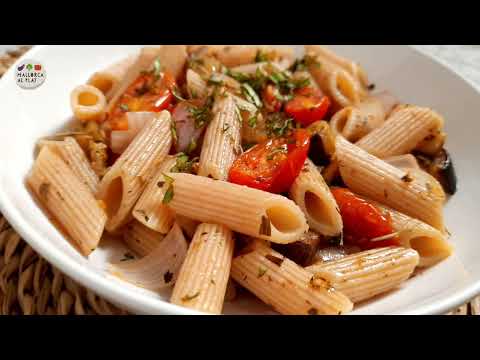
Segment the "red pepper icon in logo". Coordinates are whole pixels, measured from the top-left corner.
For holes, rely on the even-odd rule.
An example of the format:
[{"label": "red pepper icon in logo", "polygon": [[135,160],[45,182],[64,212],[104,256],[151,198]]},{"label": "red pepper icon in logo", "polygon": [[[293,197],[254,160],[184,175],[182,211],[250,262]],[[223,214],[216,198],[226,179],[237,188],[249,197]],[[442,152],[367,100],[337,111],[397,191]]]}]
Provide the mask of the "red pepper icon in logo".
[{"label": "red pepper icon in logo", "polygon": [[37,71],[41,71],[41,67],[42,68],[40,64],[36,64],[35,66],[34,64],[34,70]]}]

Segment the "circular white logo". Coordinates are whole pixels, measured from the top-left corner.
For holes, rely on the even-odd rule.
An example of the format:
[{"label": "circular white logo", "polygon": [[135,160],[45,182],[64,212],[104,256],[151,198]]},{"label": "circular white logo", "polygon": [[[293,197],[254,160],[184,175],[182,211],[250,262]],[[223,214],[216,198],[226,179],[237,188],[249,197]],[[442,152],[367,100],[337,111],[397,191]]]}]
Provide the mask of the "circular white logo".
[{"label": "circular white logo", "polygon": [[33,89],[38,87],[44,83],[46,76],[46,72],[44,66],[40,62],[30,59],[26,59],[21,62],[16,66],[15,73],[16,82],[18,86],[24,89]]}]

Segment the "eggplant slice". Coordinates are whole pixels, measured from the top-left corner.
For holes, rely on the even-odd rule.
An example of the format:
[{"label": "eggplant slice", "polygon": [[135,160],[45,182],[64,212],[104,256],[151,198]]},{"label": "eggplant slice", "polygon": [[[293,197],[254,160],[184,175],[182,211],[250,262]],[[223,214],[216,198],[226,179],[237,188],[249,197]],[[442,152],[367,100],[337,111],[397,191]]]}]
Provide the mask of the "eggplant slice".
[{"label": "eggplant slice", "polygon": [[448,151],[443,147],[435,156],[431,157],[426,156],[422,154],[415,154],[416,157],[421,168],[429,173],[433,176],[439,181],[443,188],[446,193],[450,195],[454,195],[457,190],[457,178],[454,167],[452,159]]},{"label": "eggplant slice", "polygon": [[287,244],[271,244],[272,248],[299,265],[304,266],[310,265],[317,251],[323,236],[312,231],[309,231],[302,236],[299,241],[293,243]]}]

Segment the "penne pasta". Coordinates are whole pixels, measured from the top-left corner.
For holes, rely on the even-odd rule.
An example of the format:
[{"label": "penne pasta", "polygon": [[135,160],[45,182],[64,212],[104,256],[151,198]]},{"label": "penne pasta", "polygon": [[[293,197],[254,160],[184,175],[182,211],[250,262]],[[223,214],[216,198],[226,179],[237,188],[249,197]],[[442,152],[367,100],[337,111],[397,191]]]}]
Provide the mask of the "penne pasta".
[{"label": "penne pasta", "polygon": [[101,122],[105,118],[107,102],[103,93],[95,87],[90,85],[79,85],[71,92],[70,99],[70,103],[73,114],[78,120],[85,121],[94,121]]},{"label": "penne pasta", "polygon": [[324,46],[320,45],[305,45],[305,52],[315,54],[319,58],[321,62],[326,61],[332,63],[337,66],[341,68],[347,72],[364,88],[368,87],[369,83],[367,75],[365,70],[357,63],[345,58],[339,56],[329,49]]},{"label": "penne pasta", "polygon": [[397,168],[377,158],[341,137],[336,138],[336,150],[340,173],[344,182],[352,191],[387,205],[406,214],[423,221],[444,232],[442,208],[444,198],[438,191],[435,186],[418,178],[414,178],[413,174]]},{"label": "penne pasta", "polygon": [[134,252],[142,257],[147,255],[151,253],[160,243],[164,238],[164,234],[152,230],[141,223],[135,220],[126,225],[122,232],[123,234],[123,240],[127,247]]},{"label": "penne pasta", "polygon": [[172,186],[173,196],[168,206],[176,213],[201,222],[223,224],[234,231],[278,243],[289,243],[298,240],[308,228],[304,215],[298,206],[292,201],[282,196],[235,184],[211,179],[204,177],[181,173],[171,173],[166,174],[173,179],[172,184],[165,184],[165,189]]},{"label": "penne pasta", "polygon": [[230,167],[235,159],[241,152],[240,142],[241,138],[240,129],[241,131],[241,119],[234,101],[230,95],[225,97],[219,96],[214,107],[216,111],[212,120],[208,126],[205,135],[201,153],[199,166],[198,175],[211,177],[218,180],[226,180]]},{"label": "penne pasta", "polygon": [[235,257],[232,262],[231,275],[234,280],[253,293],[260,299],[280,313],[286,315],[336,315],[346,313],[352,310],[353,304],[343,293],[325,285],[327,284],[312,283],[312,274],[279,253],[264,245],[258,243],[253,250]]},{"label": "penne pasta", "polygon": [[213,49],[215,55],[222,64],[228,67],[234,67],[254,63],[259,52],[265,54],[270,61],[279,60],[288,60],[292,63],[294,58],[293,49],[284,47],[272,48],[268,46],[259,46],[237,45],[228,45],[226,46],[218,46]]},{"label": "penne pasta", "polygon": [[177,214],[175,216],[175,222],[179,224],[179,225],[182,229],[189,239],[192,239],[199,224],[199,222]]},{"label": "penne pasta", "polygon": [[344,258],[327,262],[323,262],[304,268],[309,272],[314,274],[312,284],[322,284],[326,283],[330,286],[346,295],[354,303],[360,302],[368,299],[397,287],[411,276],[419,261],[418,253],[415,250],[398,247],[387,247],[366,251],[344,257]]},{"label": "penne pasta", "polygon": [[166,71],[170,73],[177,79],[181,78],[182,73],[187,61],[187,51],[185,45],[161,45],[159,50],[158,57],[162,70]]},{"label": "penne pasta", "polygon": [[405,154],[405,155],[394,156],[383,159],[383,160],[391,165],[404,170],[409,169],[420,169],[420,167],[414,155],[409,154]]},{"label": "penne pasta", "polygon": [[378,158],[383,158],[398,155],[407,154],[413,150],[426,138],[431,134],[439,131],[443,126],[444,121],[442,117],[431,109],[406,105],[394,111],[383,125],[371,132],[355,144]]},{"label": "penne pasta", "polygon": [[98,246],[107,218],[105,213],[93,196],[90,189],[82,182],[78,178],[62,159],[47,146],[42,148],[26,181],[28,185],[40,202],[54,217],[68,234],[84,255],[88,255]]},{"label": "penne pasta", "polygon": [[322,176],[310,159],[307,159],[302,170],[291,187],[290,192],[290,196],[300,208],[305,215],[307,221],[310,228],[324,235],[331,236],[337,236],[341,234],[343,226],[339,210],[334,198],[329,189]]},{"label": "penne pasta", "polygon": [[163,111],[146,126],[139,133],[125,151],[105,175],[99,185],[98,198],[104,200],[107,206],[107,210],[108,220],[106,226],[108,231],[113,232],[126,223],[131,219],[131,210],[154,173],[156,168],[164,159],[168,153],[172,144],[171,125],[171,117],[169,111]]},{"label": "penne pasta", "polygon": [[207,83],[201,78],[201,76],[194,71],[189,68],[186,73],[186,77],[187,89],[190,96],[195,99],[202,99],[206,97],[208,93]]},{"label": "penne pasta", "polygon": [[143,288],[154,290],[158,290],[173,285],[176,281],[187,252],[188,245],[178,224],[174,224],[172,228],[165,238],[147,255],[141,259],[120,262],[112,265],[110,270],[113,275],[122,280]]},{"label": "penne pasta", "polygon": [[453,247],[447,240],[444,234],[427,224],[399,212],[377,202],[369,200],[377,206],[385,215],[389,215],[392,221],[392,226],[400,241],[400,245],[407,248],[411,248],[417,251],[420,257],[418,266],[423,267],[431,266],[449,257],[453,252]]},{"label": "penne pasta", "polygon": [[89,188],[94,195],[96,193],[99,182],[98,176],[96,174],[93,170],[84,152],[75,139],[71,137],[67,137],[62,141],[41,141],[38,145],[49,147],[54,152],[61,157],[64,162],[68,165],[77,178]]},{"label": "penne pasta", "polygon": [[333,133],[341,135],[351,142],[356,142],[369,133],[383,124],[386,118],[387,110],[382,102],[378,99],[374,97],[369,97],[354,105],[345,108],[337,112],[332,118],[330,123]]},{"label": "penne pasta", "polygon": [[231,262],[234,248],[234,241],[232,233],[229,229],[222,225],[202,223],[198,226],[175,284],[171,298],[172,303],[200,311],[213,314],[221,314],[230,273]]},{"label": "penne pasta", "polygon": [[162,204],[164,194],[163,190],[164,177],[163,173],[168,173],[176,163],[176,157],[172,156],[167,156],[159,166],[155,176],[154,176],[145,189],[135,205],[132,212],[134,218],[147,227],[153,230],[164,234],[169,231],[174,221],[175,215],[166,205]]},{"label": "penne pasta", "polygon": [[126,118],[128,125],[128,130],[117,130],[111,131],[110,138],[110,146],[113,153],[117,154],[121,154],[138,134],[143,127],[150,122],[156,117],[156,112],[145,112],[126,112]]},{"label": "penne pasta", "polygon": [[87,82],[88,85],[91,85],[99,89],[105,96],[108,101],[112,97],[112,89],[123,79],[127,72],[130,67],[134,64],[138,57],[138,54],[133,54],[115,63],[100,71],[96,72],[91,76]]}]

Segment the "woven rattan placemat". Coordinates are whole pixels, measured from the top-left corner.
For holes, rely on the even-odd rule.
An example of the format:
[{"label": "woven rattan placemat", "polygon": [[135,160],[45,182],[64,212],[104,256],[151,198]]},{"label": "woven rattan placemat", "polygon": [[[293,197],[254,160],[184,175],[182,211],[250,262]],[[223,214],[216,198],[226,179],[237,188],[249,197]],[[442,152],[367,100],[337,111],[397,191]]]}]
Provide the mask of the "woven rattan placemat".
[{"label": "woven rattan placemat", "polygon": [[[86,315],[90,314],[111,315],[125,315],[128,313],[117,308],[87,289],[79,285],[48,263],[31,248],[8,223],[0,213],[0,315],[28,315],[32,314],[47,315]],[[29,46],[19,46],[15,49],[0,56],[0,78],[11,65],[31,47]],[[472,301],[449,313],[449,315],[480,315],[480,296]]]}]

